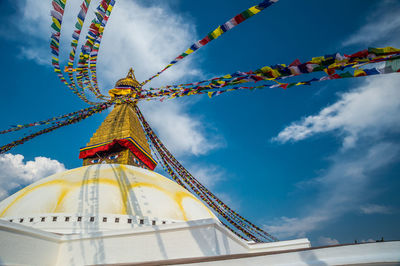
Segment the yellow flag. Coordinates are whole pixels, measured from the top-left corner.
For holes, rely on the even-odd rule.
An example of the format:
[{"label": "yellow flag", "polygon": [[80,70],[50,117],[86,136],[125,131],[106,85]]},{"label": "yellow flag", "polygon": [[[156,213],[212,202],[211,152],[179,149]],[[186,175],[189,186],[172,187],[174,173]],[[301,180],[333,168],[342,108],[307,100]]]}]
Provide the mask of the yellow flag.
[{"label": "yellow flag", "polygon": [[194,52],[193,50],[189,48],[189,49],[185,51],[186,54],[190,54]]},{"label": "yellow flag", "polygon": [[248,9],[254,14],[256,14],[260,12],[261,10],[256,8],[256,6],[254,6]]},{"label": "yellow flag", "polygon": [[318,64],[322,62],[323,59],[324,61],[324,57],[322,56],[320,57],[316,57],[312,58],[311,62],[314,63]]},{"label": "yellow flag", "polygon": [[61,29],[61,25],[58,20],[53,17],[52,16],[52,20],[56,26],[60,29]]},{"label": "yellow flag", "polygon": [[212,32],[213,37],[216,38],[217,38],[224,33],[221,28],[220,26]]}]

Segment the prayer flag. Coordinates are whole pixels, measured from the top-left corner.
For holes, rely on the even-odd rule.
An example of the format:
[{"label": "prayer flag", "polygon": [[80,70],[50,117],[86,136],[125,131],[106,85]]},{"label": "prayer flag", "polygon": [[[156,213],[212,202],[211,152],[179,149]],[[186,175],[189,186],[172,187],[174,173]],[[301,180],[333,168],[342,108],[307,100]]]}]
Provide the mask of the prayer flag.
[{"label": "prayer flag", "polygon": [[63,15],[64,14],[64,10],[60,5],[53,1],[52,4],[52,5],[54,9],[55,10],[61,14]]},{"label": "prayer flag", "polygon": [[57,3],[63,10],[65,7],[65,0],[53,0],[53,2]]}]

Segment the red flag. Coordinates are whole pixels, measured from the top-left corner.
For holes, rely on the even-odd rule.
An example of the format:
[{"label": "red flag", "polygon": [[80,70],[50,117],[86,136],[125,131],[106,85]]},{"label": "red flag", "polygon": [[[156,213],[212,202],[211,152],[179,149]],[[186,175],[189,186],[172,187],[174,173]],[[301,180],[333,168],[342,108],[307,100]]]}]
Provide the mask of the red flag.
[{"label": "red flag", "polygon": [[103,10],[107,10],[108,6],[107,2],[104,0],[101,2],[101,6],[105,9]]},{"label": "red flag", "polygon": [[85,14],[87,13],[88,9],[88,7],[87,7],[85,2],[83,2],[81,6],[81,9],[84,10]]},{"label": "red flag", "polygon": [[344,55],[351,58],[358,57],[367,57],[369,53],[368,50],[369,49],[365,49],[365,50],[360,51],[351,55]]},{"label": "red flag", "polygon": [[245,18],[241,15],[243,14],[238,14],[240,15],[236,15],[234,18],[235,22],[238,24],[239,24],[245,20]]},{"label": "red flag", "polygon": [[335,69],[334,69],[326,68],[328,69],[324,69],[324,70],[328,75],[332,75],[335,74]]},{"label": "red flag", "polygon": [[206,37],[199,41],[199,43],[202,45],[206,45],[209,41],[210,43],[210,40],[208,36],[206,36]]},{"label": "red flag", "polygon": [[64,11],[57,3],[53,1],[52,4],[54,9],[63,15]]},{"label": "red flag", "polygon": [[330,78],[333,79],[338,79],[342,78],[340,75],[336,74],[332,75],[330,75]]},{"label": "red flag", "polygon": [[293,61],[289,66],[289,67],[296,66],[300,65],[301,63],[299,59],[297,59]]},{"label": "red flag", "polygon": [[289,84],[287,82],[286,84],[282,84],[278,87],[284,88],[282,89],[287,89],[287,88]]}]

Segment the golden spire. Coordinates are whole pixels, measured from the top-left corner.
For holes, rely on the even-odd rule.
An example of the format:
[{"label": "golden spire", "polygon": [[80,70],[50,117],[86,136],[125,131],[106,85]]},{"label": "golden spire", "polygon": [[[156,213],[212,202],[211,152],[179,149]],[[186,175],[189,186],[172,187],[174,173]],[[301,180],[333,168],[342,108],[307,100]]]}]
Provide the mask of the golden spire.
[{"label": "golden spire", "polygon": [[130,77],[135,80],[136,80],[136,76],[135,78],[133,67],[132,69],[131,67],[127,75],[127,78]]},{"label": "golden spire", "polygon": [[[83,165],[106,163],[127,164],[141,167],[153,170],[156,164],[154,160],[151,156],[151,151],[144,132],[141,126],[140,122],[134,109],[134,103],[125,102],[114,106],[114,108],[97,130],[93,135],[86,147],[81,148],[79,157],[84,159]],[[111,97],[116,97],[129,94],[139,93],[141,88],[135,77],[132,69],[130,69],[127,77],[118,81],[114,89],[110,90]]]}]

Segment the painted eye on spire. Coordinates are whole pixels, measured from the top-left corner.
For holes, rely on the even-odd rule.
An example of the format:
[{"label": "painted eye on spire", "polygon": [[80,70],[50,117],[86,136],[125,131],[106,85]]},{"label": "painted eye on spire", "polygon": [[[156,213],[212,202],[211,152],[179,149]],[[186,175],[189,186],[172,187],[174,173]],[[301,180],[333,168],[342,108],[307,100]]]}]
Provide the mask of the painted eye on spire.
[{"label": "painted eye on spire", "polygon": [[108,156],[109,161],[110,160],[114,160],[118,158],[120,156],[118,154],[115,154]]},{"label": "painted eye on spire", "polygon": [[100,162],[100,159],[94,159],[90,161],[90,163],[95,164]]}]

